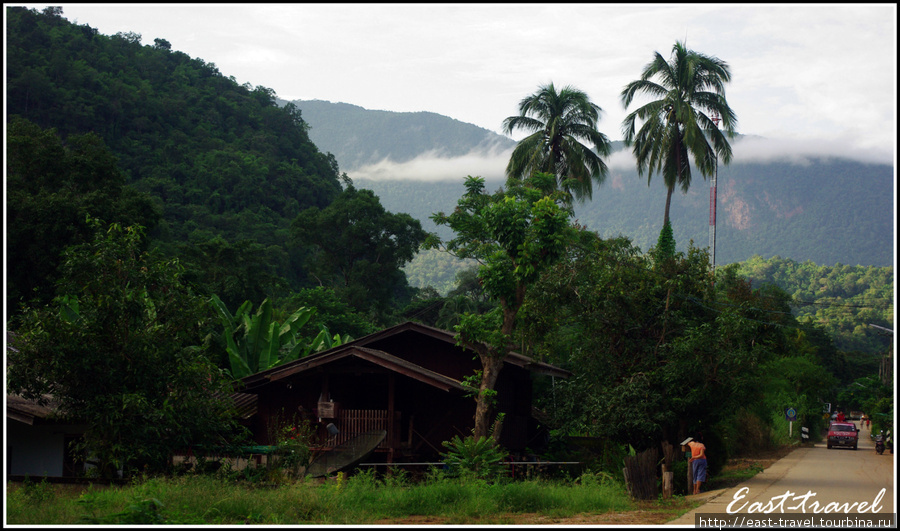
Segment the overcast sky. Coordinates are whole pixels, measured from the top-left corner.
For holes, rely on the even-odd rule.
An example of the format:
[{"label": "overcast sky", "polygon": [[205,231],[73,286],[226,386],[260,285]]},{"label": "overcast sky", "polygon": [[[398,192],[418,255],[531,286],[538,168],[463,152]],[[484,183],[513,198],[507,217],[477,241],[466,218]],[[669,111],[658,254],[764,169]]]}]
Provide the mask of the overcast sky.
[{"label": "overcast sky", "polygon": [[727,61],[733,74],[725,96],[739,118],[738,132],[777,140],[780,148],[846,153],[852,157],[894,163],[896,142],[897,5],[890,4],[696,4],[629,4],[617,5],[553,4],[62,4],[65,19],[90,26],[107,35],[128,31],[140,33],[145,45],[160,37],[169,41],[174,49],[216,64],[221,73],[243,83],[272,88],[281,99],[315,99],[349,103],[376,110],[435,112],[500,133],[503,119],[518,113],[518,102],[547,82],[578,87],[605,111],[598,128],[612,140],[621,139],[620,125],[625,115],[619,96],[624,86],[637,77],[656,51],[668,58],[675,40],[684,40],[689,48]]}]

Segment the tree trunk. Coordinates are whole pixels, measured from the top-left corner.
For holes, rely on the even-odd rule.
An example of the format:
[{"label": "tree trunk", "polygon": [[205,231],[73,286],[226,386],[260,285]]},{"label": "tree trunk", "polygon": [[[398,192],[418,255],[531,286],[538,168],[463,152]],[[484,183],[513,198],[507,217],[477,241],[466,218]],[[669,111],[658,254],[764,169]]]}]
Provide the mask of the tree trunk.
[{"label": "tree trunk", "polygon": [[486,393],[493,390],[504,362],[502,356],[490,355],[495,353],[479,354],[482,364],[482,377],[476,403],[474,435],[475,439],[482,437],[488,437],[491,423],[490,414],[492,408]]},{"label": "tree trunk", "polygon": [[665,207],[664,216],[664,220],[663,227],[669,221],[669,217],[671,200],[674,190],[674,186],[668,187],[667,192]]},{"label": "tree trunk", "polygon": [[[508,351],[509,347],[504,345],[499,351],[494,348],[482,349],[477,349],[482,366],[482,376],[478,395],[476,401],[474,437],[477,439],[481,437],[488,437],[492,421],[490,415],[492,408],[486,393],[494,389]],[[501,333],[508,335],[512,334],[518,309],[524,299],[525,291],[523,286],[517,286],[513,306],[505,298],[501,298],[503,317],[501,328]]]}]

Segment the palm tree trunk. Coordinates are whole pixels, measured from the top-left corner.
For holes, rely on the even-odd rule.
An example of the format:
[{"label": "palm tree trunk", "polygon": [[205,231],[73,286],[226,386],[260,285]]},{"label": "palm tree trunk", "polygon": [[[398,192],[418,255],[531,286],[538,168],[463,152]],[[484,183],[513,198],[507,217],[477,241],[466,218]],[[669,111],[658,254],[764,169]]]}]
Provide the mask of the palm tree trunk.
[{"label": "palm tree trunk", "polygon": [[669,217],[671,200],[674,188],[674,186],[670,186],[672,187],[668,187],[667,192],[665,207],[664,216],[664,222],[663,226],[669,222]]}]

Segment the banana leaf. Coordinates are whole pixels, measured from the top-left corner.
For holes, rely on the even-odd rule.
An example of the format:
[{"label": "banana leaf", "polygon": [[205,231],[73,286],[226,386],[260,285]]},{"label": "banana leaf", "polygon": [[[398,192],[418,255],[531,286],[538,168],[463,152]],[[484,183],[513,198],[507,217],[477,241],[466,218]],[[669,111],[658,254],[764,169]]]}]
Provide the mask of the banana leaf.
[{"label": "banana leaf", "polygon": [[271,304],[267,298],[261,304],[255,315],[250,319],[249,324],[246,330],[246,341],[247,363],[251,370],[256,371],[260,371],[260,355],[268,339],[267,335],[271,325],[272,311]]}]

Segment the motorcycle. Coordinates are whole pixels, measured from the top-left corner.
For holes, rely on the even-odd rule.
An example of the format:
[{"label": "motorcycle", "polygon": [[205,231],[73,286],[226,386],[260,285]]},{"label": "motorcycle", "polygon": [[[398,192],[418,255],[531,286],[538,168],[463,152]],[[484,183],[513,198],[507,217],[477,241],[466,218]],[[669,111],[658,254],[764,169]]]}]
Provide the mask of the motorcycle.
[{"label": "motorcycle", "polygon": [[877,454],[879,455],[883,454],[885,447],[885,439],[883,431],[875,437],[875,449]]}]

